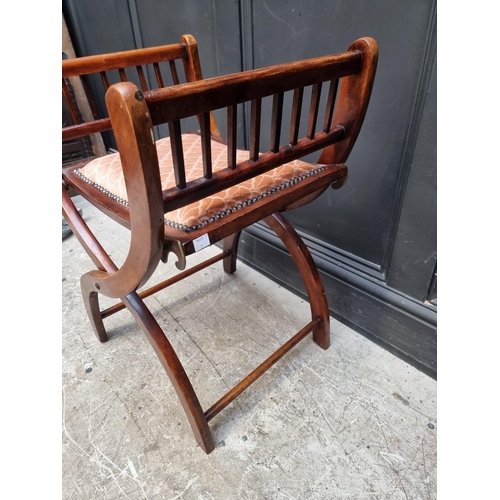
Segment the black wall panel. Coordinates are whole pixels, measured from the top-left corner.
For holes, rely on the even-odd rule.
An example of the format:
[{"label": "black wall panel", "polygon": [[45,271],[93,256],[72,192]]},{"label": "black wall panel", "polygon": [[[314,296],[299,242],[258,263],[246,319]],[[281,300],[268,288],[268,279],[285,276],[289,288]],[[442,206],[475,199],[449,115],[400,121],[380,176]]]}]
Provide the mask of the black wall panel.
[{"label": "black wall panel", "polygon": [[413,157],[400,218],[387,280],[389,285],[411,296],[420,301],[425,301],[429,292],[429,284],[434,273],[437,257],[437,171],[436,167],[437,147],[437,114],[436,110],[437,84],[437,62],[435,56],[430,81],[427,89]]},{"label": "black wall panel", "polygon": [[[78,55],[82,55],[176,42],[183,33],[191,33],[198,41],[203,73],[207,77],[343,51],[357,38],[371,35],[379,43],[380,57],[372,98],[361,134],[348,162],[350,179],[340,191],[329,190],[310,205],[286,214],[305,238],[323,276],[333,315],[433,376],[436,372],[436,324],[437,312],[435,292],[436,238],[436,5],[434,0],[343,1],[339,0],[289,0],[215,1],[131,0],[125,1],[63,0],[63,11]],[[303,293],[299,275],[285,256],[279,242],[263,224],[257,224],[244,233],[239,254],[243,260],[297,293]],[[238,126],[246,127],[244,109]]]},{"label": "black wall panel", "polygon": [[349,160],[349,181],[340,192],[331,191],[311,204],[291,214],[290,218],[300,229],[334,247],[338,247],[382,269],[384,253],[401,170],[408,167],[403,160],[407,139],[415,124],[409,119],[419,87],[419,77],[424,61],[428,22],[432,14],[431,2],[388,0],[381,2],[306,2],[299,0],[290,0],[285,2],[254,1],[254,59],[256,67],[326,54],[332,51],[344,50],[358,37],[368,35],[376,39],[380,50],[379,67],[369,108],[361,134]]}]

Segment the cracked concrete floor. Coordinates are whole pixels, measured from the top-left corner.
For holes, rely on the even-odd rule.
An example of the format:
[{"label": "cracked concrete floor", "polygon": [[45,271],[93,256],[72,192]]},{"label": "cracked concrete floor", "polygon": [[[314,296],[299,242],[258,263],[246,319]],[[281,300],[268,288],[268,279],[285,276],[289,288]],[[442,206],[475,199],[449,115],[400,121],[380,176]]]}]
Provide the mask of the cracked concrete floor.
[{"label": "cracked concrete floor", "polygon": [[[62,335],[63,354],[62,497],[66,499],[338,499],[436,499],[436,382],[332,318],[332,345],[326,352],[314,344],[310,335],[210,422],[217,448],[208,456],[198,446],[172,387],[150,344],[125,309],[104,321],[111,340],[100,345],[91,329],[80,295],[79,277],[93,266],[73,235],[62,242]],[[239,262],[235,275],[225,275],[220,262],[146,300],[183,363],[203,406],[207,408],[310,320],[306,302]],[[75,198],[89,226],[106,234],[102,241],[116,263],[124,259],[128,231],[105,219],[81,198]],[[171,262],[159,268],[155,281],[174,272],[175,267]],[[210,248],[188,259],[188,266],[218,251]],[[101,300],[104,306],[113,301]]]}]

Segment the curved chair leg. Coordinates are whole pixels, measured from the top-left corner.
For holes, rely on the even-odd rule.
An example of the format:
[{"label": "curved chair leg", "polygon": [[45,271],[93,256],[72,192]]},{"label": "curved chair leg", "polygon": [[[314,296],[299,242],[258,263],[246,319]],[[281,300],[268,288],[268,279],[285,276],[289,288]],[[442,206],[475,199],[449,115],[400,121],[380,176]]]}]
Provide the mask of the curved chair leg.
[{"label": "curved chair leg", "polygon": [[93,329],[97,337],[100,342],[106,342],[108,338],[103,322],[99,305],[99,301],[98,294],[93,287],[89,290],[89,279],[88,281],[84,274],[81,279],[81,289],[85,306]]},{"label": "curved chair leg", "polygon": [[330,319],[328,305],[324,288],[319,273],[308,249],[303,241],[290,223],[279,213],[275,213],[264,220],[279,237],[285,245],[297,266],[305,285],[308,296],[313,319],[318,317],[321,321],[320,325],[313,330],[313,339],[318,345],[324,349],[328,349],[330,345]]},{"label": "curved chair leg", "polygon": [[132,293],[121,299],[149,340],[162,364],[178,396],[186,414],[197,442],[204,451],[208,454],[215,448],[207,420],[189,379],[172,346],[150,311],[136,292]]},{"label": "curved chair leg", "polygon": [[[149,340],[169,377],[180,400],[193,431],[196,440],[200,446],[208,455],[215,447],[205,414],[184,369],[170,343],[149,310],[135,291],[121,299]],[[99,269],[111,273],[115,272],[117,268],[85,223],[82,219],[64,187],[63,188],[63,214],[73,231],[88,254]],[[102,342],[108,340],[98,303],[98,293],[95,289],[95,281],[89,273],[85,273],[81,278],[81,288],[84,302],[90,321],[98,339]],[[236,254],[238,236],[233,235],[230,244]]]},{"label": "curved chair leg", "polygon": [[223,259],[223,267],[225,272],[230,274],[236,272],[236,266],[238,246],[239,241],[241,233],[241,230],[228,237],[224,238],[223,243],[223,251],[228,251],[231,253]]}]

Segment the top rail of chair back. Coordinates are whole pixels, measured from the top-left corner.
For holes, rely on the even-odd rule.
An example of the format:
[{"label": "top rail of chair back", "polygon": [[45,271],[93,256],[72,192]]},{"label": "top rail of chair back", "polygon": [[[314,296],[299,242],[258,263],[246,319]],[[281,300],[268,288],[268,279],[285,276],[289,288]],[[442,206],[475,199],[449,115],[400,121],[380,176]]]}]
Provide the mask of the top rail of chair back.
[{"label": "top rail of chair back", "polygon": [[144,97],[148,104],[154,125],[174,121],[237,104],[309,86],[316,83],[321,83],[359,73],[363,58],[360,52],[355,51],[320,57],[297,62],[281,64],[254,70],[206,79],[173,87],[164,88],[145,92]]},{"label": "top rail of chair back", "polygon": [[180,44],[172,44],[168,45],[110,53],[99,55],[87,56],[64,60],[62,63],[62,77],[67,78],[91,74],[98,72],[117,70],[130,67],[172,61],[170,60],[181,59],[185,54],[185,47]]}]

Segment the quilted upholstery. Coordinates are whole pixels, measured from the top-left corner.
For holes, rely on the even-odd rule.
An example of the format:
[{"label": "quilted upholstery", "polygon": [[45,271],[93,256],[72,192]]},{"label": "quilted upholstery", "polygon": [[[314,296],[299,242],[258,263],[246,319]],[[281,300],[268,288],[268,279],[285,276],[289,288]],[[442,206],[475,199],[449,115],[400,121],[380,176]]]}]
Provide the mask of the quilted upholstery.
[{"label": "quilted upholstery", "polygon": [[[166,214],[164,223],[185,231],[196,229],[261,198],[276,189],[284,189],[291,184],[298,182],[303,178],[324,169],[323,167],[298,160],[294,160],[275,169],[201,200]],[[121,203],[127,205],[127,194],[119,154],[117,153],[95,159],[77,171],[77,175]],[[183,134],[182,138],[187,182],[191,181],[203,176],[203,166],[201,152],[201,138],[196,134]],[[156,141],[162,188],[164,190],[175,186],[170,139],[166,138]],[[227,146],[212,140],[212,167],[214,172],[227,167]],[[237,163],[248,159],[248,151],[237,150]]]}]

